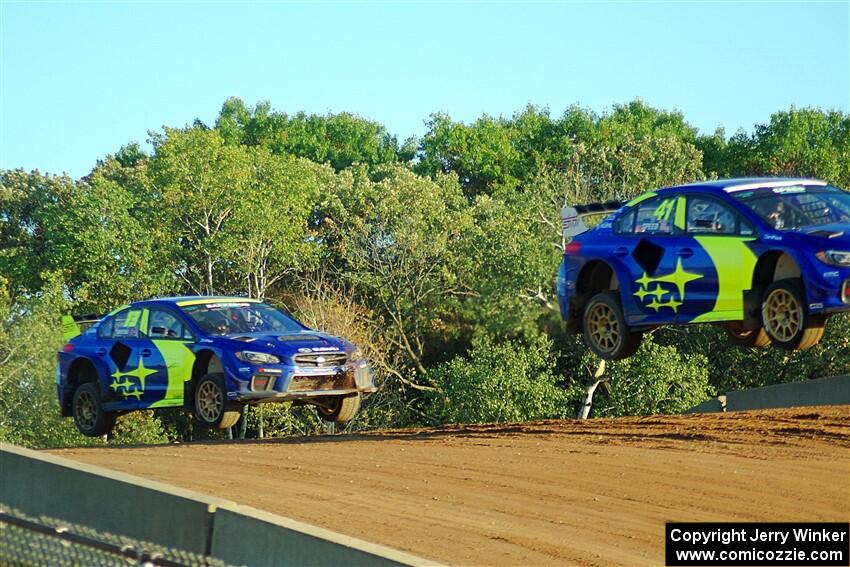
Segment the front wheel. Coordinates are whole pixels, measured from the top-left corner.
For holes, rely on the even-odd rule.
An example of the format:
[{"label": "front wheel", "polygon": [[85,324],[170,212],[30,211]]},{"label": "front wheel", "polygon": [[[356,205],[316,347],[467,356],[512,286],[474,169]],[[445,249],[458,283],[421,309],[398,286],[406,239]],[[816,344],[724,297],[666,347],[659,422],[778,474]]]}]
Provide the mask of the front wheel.
[{"label": "front wheel", "polygon": [[97,437],[105,435],[111,432],[115,424],[117,414],[110,412],[105,412],[102,407],[99,387],[97,382],[86,382],[76,388],[72,402],[72,415],[77,428],[84,436]]},{"label": "front wheel", "polygon": [[583,330],[586,343],[595,354],[606,360],[617,360],[627,358],[636,352],[642,340],[642,333],[631,331],[627,326],[618,294],[613,291],[604,291],[593,296],[585,306],[583,321]]},{"label": "front wheel", "polygon": [[806,350],[817,344],[823,336],[824,332],[825,316],[808,313],[803,285],[801,280],[795,278],[776,281],[766,289],[761,310],[763,327],[771,342],[774,346],[787,350]]},{"label": "front wheel", "polygon": [[323,405],[317,405],[316,408],[319,416],[326,421],[338,423],[346,423],[350,421],[354,418],[360,407],[361,401],[361,397],[359,393],[352,396],[336,396],[327,398],[327,403]]},{"label": "front wheel", "polygon": [[238,405],[228,401],[223,375],[219,373],[212,373],[204,376],[199,380],[194,389],[194,413],[197,420],[205,427],[225,429],[231,427],[237,423],[241,415]]}]

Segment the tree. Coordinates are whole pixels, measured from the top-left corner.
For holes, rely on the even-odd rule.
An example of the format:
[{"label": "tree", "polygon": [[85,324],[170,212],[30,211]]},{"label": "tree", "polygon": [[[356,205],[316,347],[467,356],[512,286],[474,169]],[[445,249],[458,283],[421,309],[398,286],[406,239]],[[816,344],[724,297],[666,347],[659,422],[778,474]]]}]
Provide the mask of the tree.
[{"label": "tree", "polygon": [[761,175],[819,177],[845,187],[850,186],[850,116],[839,111],[824,111],[817,109],[792,109],[773,113],[768,124],[757,124],[751,136],[742,131],[737,133],[727,143],[721,143],[715,136],[713,140],[702,138],[700,144],[704,147],[715,147],[707,166],[723,175]]},{"label": "tree", "polygon": [[228,144],[241,144],[264,147],[278,155],[290,155],[307,158],[316,163],[329,163],[337,172],[355,163],[363,163],[371,166],[397,162],[401,157],[405,162],[412,158],[412,153],[407,144],[400,148],[396,138],[388,133],[383,125],[349,113],[329,114],[324,116],[307,114],[300,112],[292,116],[272,111],[268,102],[262,102],[249,109],[239,98],[230,98],[224,104],[215,125]]},{"label": "tree", "polygon": [[[350,168],[341,174],[338,185],[322,204],[319,217],[320,237],[328,246],[329,263],[336,266],[337,275],[355,288],[365,304],[384,317],[390,331],[385,337],[403,353],[411,369],[423,377],[427,374],[426,355],[439,351],[451,332],[447,320],[452,316],[457,298],[468,291],[456,272],[456,252],[459,239],[468,221],[464,208],[465,203],[455,179],[443,175],[433,181],[419,177],[402,166],[382,166],[370,172],[362,166]],[[415,384],[413,378],[398,375],[411,385]]]},{"label": "tree", "polygon": [[[633,357],[607,364],[607,371],[610,378],[611,392],[608,398],[598,396],[594,403],[593,413],[595,417],[609,417],[629,415],[644,415],[660,413],[679,413],[704,401],[710,397],[711,391],[708,380],[708,360],[702,353],[682,357],[674,346],[662,346],[655,342],[651,335],[646,335],[638,353]],[[589,353],[585,357],[584,364],[590,368],[597,368],[596,358]]]},{"label": "tree", "polygon": [[151,231],[161,255],[191,292],[205,294],[243,290],[252,296],[262,297],[281,278],[309,264],[317,245],[308,238],[308,221],[322,187],[332,183],[333,172],[306,160],[287,156],[275,156],[266,148],[228,145],[218,131],[191,128],[184,130],[168,130],[155,138],[155,151],[146,173],[150,217],[155,220]]},{"label": "tree", "polygon": [[498,344],[485,336],[475,340],[467,357],[457,357],[433,369],[433,379],[439,390],[429,394],[428,415],[438,423],[513,422],[549,418],[562,418],[571,413],[565,390],[558,385],[558,380],[553,371],[554,359],[551,353],[551,342],[543,336],[534,337],[527,343],[509,341]]}]

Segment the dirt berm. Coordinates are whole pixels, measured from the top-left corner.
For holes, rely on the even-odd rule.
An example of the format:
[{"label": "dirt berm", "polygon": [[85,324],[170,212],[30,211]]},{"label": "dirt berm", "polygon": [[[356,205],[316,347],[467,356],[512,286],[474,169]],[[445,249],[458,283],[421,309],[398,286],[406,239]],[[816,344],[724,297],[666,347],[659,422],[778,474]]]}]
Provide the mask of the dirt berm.
[{"label": "dirt berm", "polygon": [[431,558],[458,565],[663,565],[665,521],[848,521],[850,517],[850,406],[719,414],[580,421],[562,421],[385,431],[358,435],[241,442],[217,442],[148,447],[62,450],[57,454],[222,497]]}]

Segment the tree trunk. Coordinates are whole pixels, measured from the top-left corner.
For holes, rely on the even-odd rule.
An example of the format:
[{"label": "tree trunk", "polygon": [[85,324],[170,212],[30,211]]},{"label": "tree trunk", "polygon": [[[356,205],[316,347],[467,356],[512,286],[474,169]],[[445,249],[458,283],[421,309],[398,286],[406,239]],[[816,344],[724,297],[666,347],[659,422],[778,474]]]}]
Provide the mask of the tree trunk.
[{"label": "tree trunk", "polygon": [[585,385],[585,393],[582,404],[579,408],[577,415],[577,419],[584,420],[588,418],[592,405],[593,396],[599,384],[605,380],[606,361],[601,359],[597,368],[597,369]]}]

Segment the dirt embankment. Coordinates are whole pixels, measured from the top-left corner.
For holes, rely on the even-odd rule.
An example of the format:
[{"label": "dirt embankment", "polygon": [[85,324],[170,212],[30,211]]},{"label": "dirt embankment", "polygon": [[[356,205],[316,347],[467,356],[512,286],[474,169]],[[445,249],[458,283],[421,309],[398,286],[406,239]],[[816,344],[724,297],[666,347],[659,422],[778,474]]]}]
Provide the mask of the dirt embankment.
[{"label": "dirt embankment", "polygon": [[387,431],[350,436],[239,442],[222,442],[131,448],[62,450],[56,454],[218,496],[452,564],[467,565],[662,565],[665,521],[848,521],[850,517],[850,406],[737,413],[580,421],[550,421],[511,425],[460,426],[436,429]]}]

